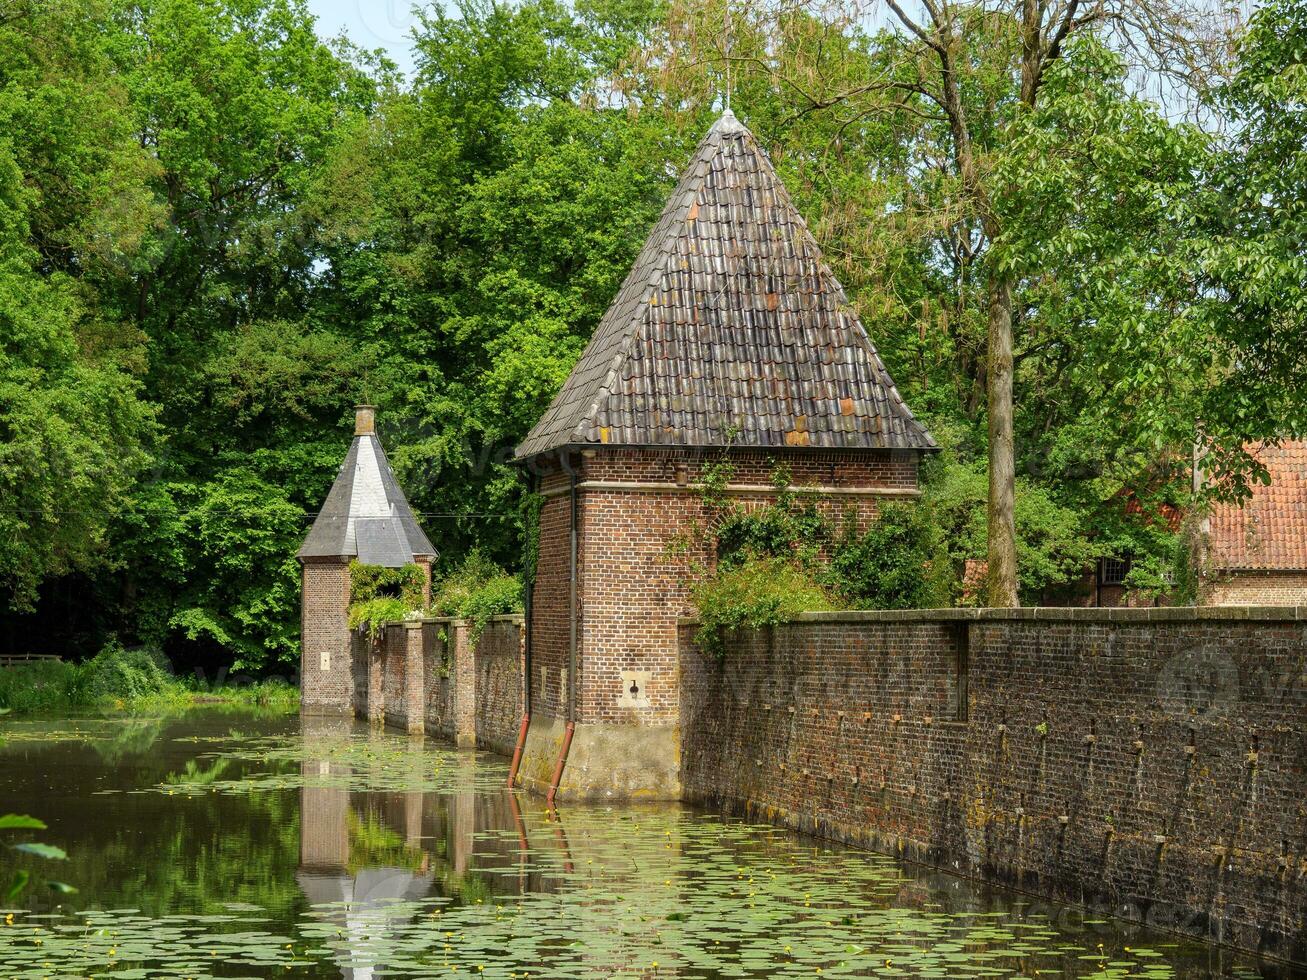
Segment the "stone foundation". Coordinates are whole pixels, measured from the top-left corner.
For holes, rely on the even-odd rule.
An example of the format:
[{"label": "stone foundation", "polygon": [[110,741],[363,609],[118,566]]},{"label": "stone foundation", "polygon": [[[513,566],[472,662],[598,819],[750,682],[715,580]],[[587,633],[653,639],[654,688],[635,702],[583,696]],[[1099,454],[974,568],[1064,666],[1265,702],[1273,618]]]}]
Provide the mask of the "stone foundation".
[{"label": "stone foundation", "polygon": [[[635,726],[606,723],[577,723],[556,797],[558,801],[585,801],[680,800],[679,728],[675,725]],[[565,732],[565,720],[551,717],[532,718],[520,770],[521,786],[543,796],[548,792]]]}]

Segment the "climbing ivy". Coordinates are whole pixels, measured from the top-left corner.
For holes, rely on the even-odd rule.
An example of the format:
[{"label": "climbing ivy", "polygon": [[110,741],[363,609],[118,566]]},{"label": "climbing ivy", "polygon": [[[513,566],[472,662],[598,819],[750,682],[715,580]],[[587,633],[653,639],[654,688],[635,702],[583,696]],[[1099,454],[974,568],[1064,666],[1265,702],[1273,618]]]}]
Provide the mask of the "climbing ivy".
[{"label": "climbing ivy", "polygon": [[426,574],[422,567],[413,563],[395,568],[366,564],[354,560],[350,566],[350,605],[348,613],[348,623],[351,629],[366,628],[370,638],[375,639],[385,623],[399,621],[425,611]]},{"label": "climbing ivy", "polygon": [[774,465],[769,479],[775,496],[767,503],[744,503],[727,495],[735,469],[725,456],[704,466],[697,488],[704,505],[704,521],[690,524],[668,547],[665,558],[684,562],[691,594],[700,617],[699,645],[720,657],[726,629],[770,627],[793,619],[799,612],[844,609],[906,608],[947,604],[952,568],[924,507],[909,505],[889,506],[869,529],[860,531],[854,511],[837,521],[821,509],[817,492],[794,486],[791,469],[782,463]]}]

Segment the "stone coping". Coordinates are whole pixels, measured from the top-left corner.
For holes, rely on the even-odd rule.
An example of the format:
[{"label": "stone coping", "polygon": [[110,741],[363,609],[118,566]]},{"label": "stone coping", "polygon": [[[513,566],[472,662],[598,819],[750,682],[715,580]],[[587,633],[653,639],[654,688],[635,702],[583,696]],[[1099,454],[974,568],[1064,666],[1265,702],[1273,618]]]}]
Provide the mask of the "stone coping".
[{"label": "stone coping", "polygon": [[[400,626],[410,628],[416,628],[428,623],[447,625],[463,622],[470,622],[470,620],[453,617],[426,616],[417,618],[382,623],[381,628]],[[525,618],[523,614],[504,614],[495,616],[489,618],[488,624],[501,623],[514,623],[520,626],[524,624]]]},{"label": "stone coping", "polygon": [[[1034,621],[1055,623],[1076,622],[1123,624],[1209,622],[1307,622],[1307,605],[1292,606],[1118,607],[1040,607],[932,609],[805,612],[783,625],[813,623],[965,622]],[[698,626],[697,617],[678,618],[678,626]]]}]

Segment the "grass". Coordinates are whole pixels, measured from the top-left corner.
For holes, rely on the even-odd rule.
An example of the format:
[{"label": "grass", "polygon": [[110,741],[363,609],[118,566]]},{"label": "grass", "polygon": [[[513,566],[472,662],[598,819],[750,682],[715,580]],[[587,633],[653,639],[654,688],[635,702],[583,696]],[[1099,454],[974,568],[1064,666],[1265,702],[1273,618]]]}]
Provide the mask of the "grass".
[{"label": "grass", "polygon": [[209,703],[264,709],[276,713],[290,713],[299,709],[299,689],[281,681],[263,681],[243,686],[212,686],[173,677],[163,656],[143,649],[128,650],[112,644],[86,662],[38,661],[0,669],[0,712],[18,714],[66,711],[82,708],[114,710],[178,710]]}]

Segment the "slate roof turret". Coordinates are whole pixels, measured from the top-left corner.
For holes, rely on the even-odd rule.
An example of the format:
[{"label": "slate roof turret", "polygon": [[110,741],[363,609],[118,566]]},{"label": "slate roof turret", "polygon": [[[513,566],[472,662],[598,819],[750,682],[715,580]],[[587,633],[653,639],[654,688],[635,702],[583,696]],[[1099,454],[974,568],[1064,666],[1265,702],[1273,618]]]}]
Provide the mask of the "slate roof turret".
[{"label": "slate roof turret", "polygon": [[933,450],[936,442],[907,408],[843,290],[754,135],[729,110],[711,127],[568,380],[516,453],[522,459],[568,445],[786,447]]},{"label": "slate roof turret", "polygon": [[395,478],[375,431],[374,410],[371,406],[357,406],[355,436],[337,477],[309,533],[297,554],[299,558],[355,558],[366,564],[397,567],[413,562],[416,557],[435,557],[436,551],[420,526]]}]

